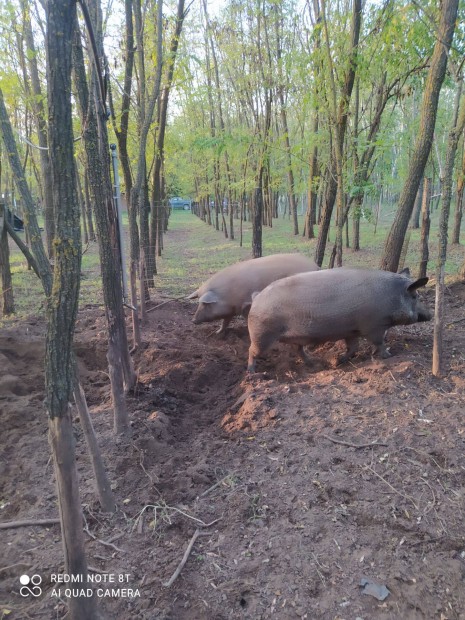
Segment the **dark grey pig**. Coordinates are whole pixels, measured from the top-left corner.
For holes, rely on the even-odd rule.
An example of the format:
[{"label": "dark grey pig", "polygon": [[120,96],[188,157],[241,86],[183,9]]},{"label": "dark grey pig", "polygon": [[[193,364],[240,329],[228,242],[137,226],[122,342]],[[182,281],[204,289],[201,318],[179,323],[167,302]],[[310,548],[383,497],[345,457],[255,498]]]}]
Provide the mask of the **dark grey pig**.
[{"label": "dark grey pig", "polygon": [[292,254],[279,254],[240,262],[227,267],[214,275],[189,296],[188,299],[199,298],[198,307],[193,319],[195,324],[223,319],[222,325],[217,334],[224,334],[228,325],[234,316],[248,313],[252,300],[252,293],[262,290],[272,282],[279,279],[299,273],[319,270],[318,266],[310,259],[303,255],[296,253]]},{"label": "dark grey pig", "polygon": [[298,345],[300,354],[309,361],[303,350],[303,345],[316,344],[344,339],[348,350],[339,361],[347,361],[357,350],[359,337],[363,336],[373,343],[383,358],[390,355],[385,346],[384,339],[386,330],[393,326],[431,320],[431,313],[418,300],[417,289],[427,284],[428,278],[423,278],[413,281],[405,273],[399,274],[376,270],[339,268],[299,274],[274,282],[254,297],[248,318],[248,325],[251,342],[249,351],[248,370],[254,372],[256,357],[262,354],[276,341]]}]

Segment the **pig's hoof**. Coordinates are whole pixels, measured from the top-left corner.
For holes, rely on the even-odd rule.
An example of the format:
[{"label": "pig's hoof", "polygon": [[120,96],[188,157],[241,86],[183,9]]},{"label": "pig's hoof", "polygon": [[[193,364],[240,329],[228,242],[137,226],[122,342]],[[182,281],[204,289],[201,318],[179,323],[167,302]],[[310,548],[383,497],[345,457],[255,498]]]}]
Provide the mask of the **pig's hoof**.
[{"label": "pig's hoof", "polygon": [[387,359],[391,357],[392,355],[387,349],[381,352],[381,358],[383,359]]}]

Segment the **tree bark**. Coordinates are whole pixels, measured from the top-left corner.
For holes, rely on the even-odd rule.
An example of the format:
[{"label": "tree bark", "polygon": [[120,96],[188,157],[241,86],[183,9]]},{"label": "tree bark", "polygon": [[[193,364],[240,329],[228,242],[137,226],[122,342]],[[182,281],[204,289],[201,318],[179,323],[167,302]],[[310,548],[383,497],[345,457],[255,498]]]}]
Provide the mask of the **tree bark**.
[{"label": "tree bark", "polygon": [[423,190],[423,177],[420,182],[416,197],[412,216],[411,221],[411,229],[420,229],[420,218],[422,202]]},{"label": "tree bark", "polygon": [[422,278],[426,277],[427,267],[429,255],[429,250],[428,246],[430,225],[430,214],[431,192],[431,179],[425,176],[423,184],[422,211],[421,209],[422,217],[421,235],[420,246],[421,258],[419,267],[418,278]]},{"label": "tree bark", "polygon": [[452,235],[452,244],[460,244],[460,232],[463,213],[464,204],[465,172],[465,140],[463,143],[463,152],[461,168],[458,175],[456,191],[456,202],[454,224]]},{"label": "tree bark", "polygon": [[408,227],[420,181],[430,152],[434,133],[439,96],[446,71],[448,55],[451,44],[456,22],[458,6],[458,0],[442,0],[441,11],[435,46],[432,55],[423,98],[418,133],[409,167],[408,174],[400,196],[397,212],[386,241],[380,265],[381,269],[397,272],[403,240]]},{"label": "tree bark", "polygon": [[25,0],[21,0],[24,23],[24,33],[27,50],[27,58],[31,80],[32,90],[32,108],[36,124],[38,139],[40,150],[40,165],[43,189],[44,211],[45,229],[48,255],[51,259],[53,252],[52,242],[54,235],[53,197],[51,179],[51,166],[48,148],[47,127],[38,67],[34,40],[30,17],[30,8],[28,4]]},{"label": "tree bark", "polygon": [[[47,305],[47,329],[45,367],[46,401],[49,418],[49,435],[54,461],[65,562],[65,572],[72,575],[79,575],[84,584],[87,580],[87,565],[83,538],[82,515],[75,458],[74,441],[69,401],[72,393],[74,375],[72,345],[79,298],[81,255],[80,211],[75,181],[71,103],[71,63],[73,34],[76,21],[76,3],[72,0],[49,0],[47,7],[47,56],[48,92],[50,127],[49,142],[53,189],[56,237],[55,242],[55,263],[52,288]],[[99,618],[94,597],[69,598],[69,616],[74,620]]]},{"label": "tree bark", "polygon": [[330,69],[334,132],[333,137],[333,145],[329,167],[328,181],[325,193],[324,205],[322,211],[319,232],[315,249],[315,262],[321,267],[323,262],[332,214],[336,197],[338,198],[337,228],[341,231],[336,240],[337,248],[342,248],[343,203],[342,170],[342,164],[343,150],[347,125],[349,105],[355,80],[359,37],[360,33],[362,8],[360,0],[354,0],[351,33],[351,48],[347,70],[338,105],[336,102],[336,92],[333,63],[329,47],[329,42],[325,12],[325,3],[322,1],[322,16],[325,27],[326,40]]},{"label": "tree bark", "polygon": [[263,203],[262,186],[259,178],[259,183],[255,191],[254,197],[253,214],[252,216],[253,220],[252,254],[253,258],[258,258],[262,256],[262,223]]},{"label": "tree bark", "polygon": [[[171,39],[170,48],[167,64],[167,72],[159,102],[159,122],[157,134],[157,144],[155,158],[153,178],[154,182],[153,191],[153,202],[160,205],[161,210],[162,195],[162,166],[164,155],[164,147],[166,127],[169,96],[172,84],[178,47],[183,25],[188,9],[185,11],[185,0],[178,0],[176,21],[174,32]],[[152,212],[151,216],[150,231],[150,249],[147,248],[148,269],[153,264],[156,250],[160,245],[157,228],[158,226],[157,214]]]},{"label": "tree bark", "polygon": [[29,231],[31,248],[34,255],[41,280],[47,297],[49,296],[52,288],[52,274],[49,261],[45,252],[39,227],[37,220],[33,199],[20,161],[10,122],[4,102],[2,90],[0,88],[0,119],[2,136],[14,180],[23,201],[24,211],[24,219],[25,225]]},{"label": "tree bark", "polygon": [[[90,93],[87,85],[80,37],[76,37],[73,49],[73,65],[83,132],[83,138],[87,161],[87,171],[97,227],[102,273],[103,292],[107,325],[109,353],[108,351],[109,364],[118,360],[118,366],[110,371],[111,386],[114,409],[115,433],[127,433],[129,429],[129,419],[123,395],[124,390],[132,389],[136,379],[132,361],[129,354],[123,306],[121,271],[116,213],[113,202],[110,174],[110,158],[104,106],[99,94],[97,70],[94,66],[91,79],[92,87]],[[93,22],[99,24],[98,8],[92,4]]]},{"label": "tree bark", "polygon": [[439,239],[438,256],[436,272],[436,299],[434,323],[433,355],[432,372],[436,377],[444,374],[443,344],[444,316],[444,299],[445,265],[447,254],[448,223],[450,210],[454,164],[459,138],[465,127],[465,98],[462,94],[463,81],[461,80],[458,87],[454,120],[449,135],[445,161],[442,188],[442,200],[439,221]]},{"label": "tree bark", "polygon": [[6,209],[4,203],[0,203],[0,267],[2,283],[2,316],[7,316],[15,312],[10,263],[10,258],[6,222]]}]

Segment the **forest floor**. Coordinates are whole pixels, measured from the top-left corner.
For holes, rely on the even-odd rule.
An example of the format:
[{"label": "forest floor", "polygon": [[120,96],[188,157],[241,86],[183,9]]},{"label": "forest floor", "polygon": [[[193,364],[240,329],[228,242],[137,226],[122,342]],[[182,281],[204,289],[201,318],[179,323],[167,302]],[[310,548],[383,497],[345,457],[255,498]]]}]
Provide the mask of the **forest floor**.
[{"label": "forest floor", "polygon": [[[446,378],[431,377],[432,322],[389,330],[388,341],[393,357],[386,360],[372,358],[366,342],[350,363],[334,366],[341,344],[316,348],[314,369],[304,365],[291,347],[277,344],[258,365],[258,374],[246,377],[248,334],[244,320],[237,319],[223,342],[213,332],[216,324],[192,325],[195,304],[182,300],[152,299],[151,306],[166,302],[149,313],[143,332],[144,345],[133,355],[138,377],[137,389],[128,398],[132,429],[131,439],[114,439],[107,370],[104,315],[101,307],[82,307],[76,329],[76,351],[91,413],[118,504],[116,515],[101,513],[94,491],[90,464],[79,423],[75,427],[88,563],[96,580],[117,579],[101,589],[123,587],[132,590],[97,599],[104,616],[115,620],[140,619],[200,620],[306,618],[310,620],[465,619],[465,284],[449,284],[446,295]],[[0,509],[1,521],[58,518],[56,491],[47,435],[47,419],[43,404],[44,318],[31,316],[2,330],[0,337]],[[76,592],[88,584],[53,584],[50,576],[65,572],[59,525],[0,530],[0,618],[63,619],[66,615],[67,587]],[[40,574],[42,595],[21,597],[19,576]],[[173,226],[165,241],[187,253],[186,228]],[[170,587],[165,585],[179,564],[196,529],[199,535],[179,576]],[[421,294],[431,308],[435,302],[433,287]]]}]

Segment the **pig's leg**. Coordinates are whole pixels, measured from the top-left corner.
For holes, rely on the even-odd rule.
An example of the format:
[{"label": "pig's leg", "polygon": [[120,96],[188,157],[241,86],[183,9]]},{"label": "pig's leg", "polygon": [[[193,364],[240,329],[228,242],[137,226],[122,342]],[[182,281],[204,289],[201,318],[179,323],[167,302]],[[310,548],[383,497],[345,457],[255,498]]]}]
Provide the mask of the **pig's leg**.
[{"label": "pig's leg", "polygon": [[387,350],[385,342],[385,337],[386,331],[379,331],[371,334],[367,337],[375,346],[374,354],[378,354],[384,359],[391,357],[391,353]]},{"label": "pig's leg", "polygon": [[358,344],[359,340],[358,337],[349,337],[345,339],[347,348],[346,353],[340,356],[337,361],[337,364],[341,364],[347,362],[350,358],[354,356],[358,349]]},{"label": "pig's leg", "polygon": [[223,319],[221,327],[216,331],[216,334],[222,337],[226,335],[227,328],[232,320],[233,316],[230,316]]}]

